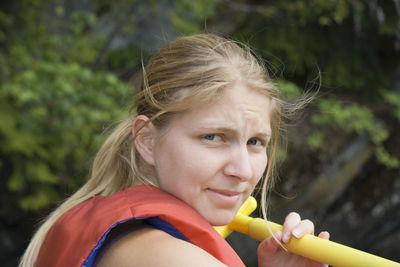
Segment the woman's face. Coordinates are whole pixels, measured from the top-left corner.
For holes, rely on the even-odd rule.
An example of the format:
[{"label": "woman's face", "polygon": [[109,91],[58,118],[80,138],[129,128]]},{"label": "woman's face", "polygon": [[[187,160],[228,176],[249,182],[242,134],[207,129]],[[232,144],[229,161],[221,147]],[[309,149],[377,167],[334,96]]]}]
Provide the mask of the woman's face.
[{"label": "woman's face", "polygon": [[187,203],[196,210],[209,222],[213,225],[225,225],[232,221],[241,204],[247,199],[262,176],[267,164],[266,148],[271,134],[270,119],[270,100],[258,92],[240,84],[223,89],[221,98],[217,101],[177,116],[172,120],[166,133],[156,141],[153,152],[154,164],[161,188]]}]

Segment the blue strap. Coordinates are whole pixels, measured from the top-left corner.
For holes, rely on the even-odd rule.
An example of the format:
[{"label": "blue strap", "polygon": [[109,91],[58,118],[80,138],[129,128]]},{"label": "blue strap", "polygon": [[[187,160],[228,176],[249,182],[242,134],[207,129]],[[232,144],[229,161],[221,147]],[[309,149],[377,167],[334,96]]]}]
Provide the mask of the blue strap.
[{"label": "blue strap", "polygon": [[189,242],[189,240],[173,226],[169,223],[158,217],[150,217],[148,218],[131,218],[117,223],[110,227],[107,231],[101,238],[97,244],[88,257],[82,265],[82,267],[90,267],[94,266],[97,257],[101,247],[103,246],[107,236],[112,230],[116,228],[120,225],[133,220],[141,220],[147,224],[155,228],[163,231],[167,233],[176,238]]}]

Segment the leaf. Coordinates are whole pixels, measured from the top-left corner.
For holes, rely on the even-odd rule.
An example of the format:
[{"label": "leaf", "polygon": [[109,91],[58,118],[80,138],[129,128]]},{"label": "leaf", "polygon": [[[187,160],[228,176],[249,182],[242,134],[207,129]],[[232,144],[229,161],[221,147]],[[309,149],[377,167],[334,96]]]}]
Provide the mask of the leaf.
[{"label": "leaf", "polygon": [[280,80],[273,81],[276,83],[276,87],[278,88],[280,93],[281,93],[283,98],[288,99],[295,98],[293,97],[298,97],[300,94],[300,88],[295,84],[291,82],[284,80],[280,79]]},{"label": "leaf", "polygon": [[49,206],[59,199],[55,190],[49,187],[45,186],[43,187],[39,187],[35,188],[34,193],[30,194],[31,195],[24,196],[19,200],[19,204],[20,206],[23,210],[32,211],[37,211],[44,208]]},{"label": "leaf", "polygon": [[31,160],[26,166],[24,166],[26,169],[26,174],[31,181],[49,184],[57,184],[58,180],[53,173],[51,173],[49,166],[45,162],[41,161],[35,161]]},{"label": "leaf", "polygon": [[309,146],[311,150],[315,150],[321,148],[323,143],[323,134],[321,131],[315,130],[307,138],[307,143]]},{"label": "leaf", "polygon": [[21,189],[22,189],[25,184],[25,180],[22,172],[22,168],[17,168],[19,169],[15,169],[12,174],[8,181],[8,188],[12,191],[17,191]]}]

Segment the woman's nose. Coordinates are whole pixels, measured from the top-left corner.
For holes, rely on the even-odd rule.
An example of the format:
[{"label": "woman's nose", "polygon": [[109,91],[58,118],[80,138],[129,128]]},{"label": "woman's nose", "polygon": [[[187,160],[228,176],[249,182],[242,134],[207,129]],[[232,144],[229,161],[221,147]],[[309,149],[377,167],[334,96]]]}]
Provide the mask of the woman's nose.
[{"label": "woman's nose", "polygon": [[231,150],[230,154],[224,169],[225,175],[238,178],[241,180],[248,180],[252,178],[253,176],[253,170],[249,153],[247,149],[247,145],[242,147],[238,147],[234,149]]}]

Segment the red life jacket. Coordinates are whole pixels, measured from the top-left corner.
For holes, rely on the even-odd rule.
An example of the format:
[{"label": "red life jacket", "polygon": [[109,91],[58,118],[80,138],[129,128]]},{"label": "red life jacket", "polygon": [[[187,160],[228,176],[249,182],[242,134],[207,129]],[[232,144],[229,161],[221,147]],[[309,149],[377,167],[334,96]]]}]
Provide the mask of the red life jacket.
[{"label": "red life jacket", "polygon": [[96,196],[72,209],[62,216],[52,227],[48,233],[44,242],[41,247],[35,266],[41,267],[46,266],[68,267],[83,266],[92,266],[96,259],[97,254],[107,235],[112,229],[125,222],[137,219],[147,219],[153,227],[164,231],[176,237],[190,242],[203,249],[228,266],[244,266],[243,262],[230,246],[200,214],[182,201],[167,193],[153,186],[144,185],[142,186],[134,186],[107,197],[101,196]]}]

